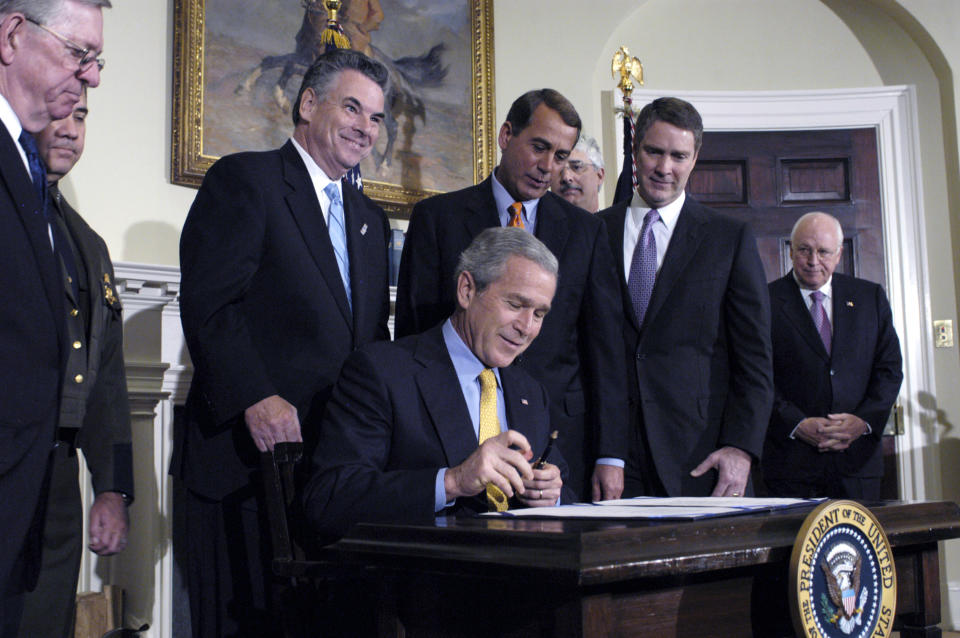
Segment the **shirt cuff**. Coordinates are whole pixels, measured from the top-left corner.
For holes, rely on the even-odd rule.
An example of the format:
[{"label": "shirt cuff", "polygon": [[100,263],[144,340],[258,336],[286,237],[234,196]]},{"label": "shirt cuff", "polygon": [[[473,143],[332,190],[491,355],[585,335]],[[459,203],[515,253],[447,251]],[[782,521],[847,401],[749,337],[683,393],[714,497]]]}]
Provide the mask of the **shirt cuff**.
[{"label": "shirt cuff", "polygon": [[453,505],[456,499],[446,502],[445,479],[445,474],[448,468],[442,468],[438,470],[435,482],[435,513]]},{"label": "shirt cuff", "polygon": [[602,457],[597,459],[596,464],[598,465],[602,464],[605,465],[609,465],[621,468],[625,468],[625,461],[622,459],[611,457]]}]

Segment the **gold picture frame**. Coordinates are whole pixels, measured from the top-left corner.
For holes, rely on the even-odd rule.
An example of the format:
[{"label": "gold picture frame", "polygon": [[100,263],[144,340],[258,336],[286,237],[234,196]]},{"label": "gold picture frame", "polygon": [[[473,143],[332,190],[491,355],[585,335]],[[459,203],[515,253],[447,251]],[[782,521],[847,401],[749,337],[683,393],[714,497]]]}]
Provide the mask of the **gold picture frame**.
[{"label": "gold picture frame", "polygon": [[[493,0],[418,0],[401,5],[399,0],[361,0],[379,11],[379,20],[371,31],[367,51],[390,56],[391,63],[416,57],[412,51],[421,44],[442,43],[438,56],[443,66],[441,88],[424,88],[418,97],[420,112],[399,112],[395,119],[393,153],[384,148],[383,130],[378,141],[379,163],[361,164],[365,192],[393,217],[407,217],[414,203],[427,196],[473,185],[487,176],[494,166]],[[321,0],[174,0],[174,65],[171,164],[171,182],[198,188],[208,168],[223,154],[247,150],[263,150],[280,146],[293,130],[289,112],[282,113],[281,95],[294,102],[300,75],[283,87],[277,78],[287,73],[278,66],[268,67],[267,61],[281,57],[282,47],[293,48],[295,25],[302,19],[301,30]],[[472,132],[470,149],[457,139],[464,129]],[[379,37],[384,49],[392,44],[396,52],[387,53],[376,47]],[[259,58],[261,72],[250,73]],[[350,6],[345,1],[341,21]],[[276,34],[264,33],[275,27]],[[422,139],[424,148],[415,146]]]}]

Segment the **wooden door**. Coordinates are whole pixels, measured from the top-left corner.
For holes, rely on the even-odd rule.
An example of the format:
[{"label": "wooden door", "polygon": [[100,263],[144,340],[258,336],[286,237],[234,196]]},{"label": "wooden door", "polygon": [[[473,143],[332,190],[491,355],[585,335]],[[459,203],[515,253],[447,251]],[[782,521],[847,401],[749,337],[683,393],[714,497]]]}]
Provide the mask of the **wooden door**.
[{"label": "wooden door", "polygon": [[[757,132],[705,132],[697,165],[689,180],[688,191],[700,201],[722,212],[749,221],[754,231],[768,281],[781,277],[790,270],[789,237],[795,221],[805,212],[822,211],[839,218],[844,234],[844,254],[837,271],[880,283],[884,288],[886,283],[876,133],[875,129],[833,129],[829,130]],[[884,440],[885,457],[884,498],[898,498],[894,438],[888,435]]]},{"label": "wooden door", "polygon": [[789,235],[795,220],[808,211],[824,211],[838,218],[844,230],[844,258],[836,270],[885,285],[882,226],[875,129],[838,129],[817,131],[751,132],[706,132],[697,165],[690,179],[688,189],[698,200],[723,212],[749,221],[755,233],[768,280],[776,279],[789,271]]}]

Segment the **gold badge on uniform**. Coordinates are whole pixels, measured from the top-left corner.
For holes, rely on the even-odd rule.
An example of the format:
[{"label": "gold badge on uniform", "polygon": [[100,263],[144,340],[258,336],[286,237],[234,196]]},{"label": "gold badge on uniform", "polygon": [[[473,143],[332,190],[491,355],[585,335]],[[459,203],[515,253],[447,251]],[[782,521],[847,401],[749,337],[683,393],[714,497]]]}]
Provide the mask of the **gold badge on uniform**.
[{"label": "gold badge on uniform", "polygon": [[807,637],[837,638],[890,635],[896,607],[896,573],[889,541],[879,522],[868,509],[852,501],[834,500],[819,506],[807,516],[795,541],[790,562],[790,609],[797,635]]},{"label": "gold badge on uniform", "polygon": [[120,309],[120,303],[108,273],[103,273],[103,281],[104,297],[108,305],[118,310]]}]

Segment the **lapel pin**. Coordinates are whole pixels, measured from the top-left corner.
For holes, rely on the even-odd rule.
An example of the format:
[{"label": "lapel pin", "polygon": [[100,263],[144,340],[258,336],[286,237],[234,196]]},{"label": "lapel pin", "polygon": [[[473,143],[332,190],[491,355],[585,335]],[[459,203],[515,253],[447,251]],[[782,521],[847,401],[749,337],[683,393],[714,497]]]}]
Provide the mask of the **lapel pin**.
[{"label": "lapel pin", "polygon": [[369,226],[365,223],[364,223],[360,230],[361,235],[365,235],[367,231],[368,227]]},{"label": "lapel pin", "polygon": [[846,304],[849,307],[854,307],[854,303],[851,301],[847,301]]},{"label": "lapel pin", "polygon": [[529,405],[528,400],[524,398],[521,398],[521,404],[524,405]]}]

